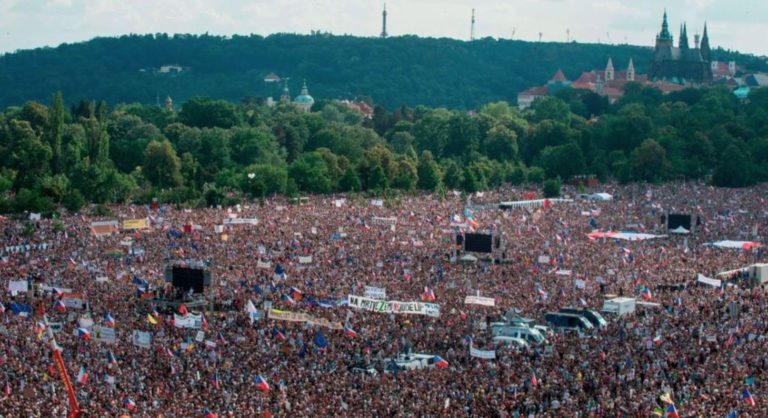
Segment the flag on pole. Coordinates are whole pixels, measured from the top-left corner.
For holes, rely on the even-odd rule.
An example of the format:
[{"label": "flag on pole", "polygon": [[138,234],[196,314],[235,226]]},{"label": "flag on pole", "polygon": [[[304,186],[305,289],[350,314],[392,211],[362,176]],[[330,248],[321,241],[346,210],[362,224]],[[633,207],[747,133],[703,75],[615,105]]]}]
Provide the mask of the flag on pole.
[{"label": "flag on pole", "polygon": [[104,316],[104,324],[109,327],[114,327],[115,325],[115,321],[114,319],[108,311]]},{"label": "flag on pole", "polygon": [[344,326],[343,333],[344,331],[344,334],[351,338],[355,338],[357,336],[357,332],[355,330],[348,326]]},{"label": "flag on pole", "polygon": [[674,403],[671,403],[668,407],[666,411],[666,417],[669,418],[680,418],[680,417]]},{"label": "flag on pole", "polygon": [[748,389],[744,389],[744,390],[741,397],[743,402],[751,406],[756,406],[756,402],[754,398]]},{"label": "flag on pole", "polygon": [[448,362],[440,356],[434,356],[433,359],[433,363],[436,367],[440,368],[447,369],[449,366]]},{"label": "flag on pole", "polygon": [[91,335],[90,331],[84,328],[78,328],[77,331],[77,336],[85,340],[89,340]]},{"label": "flag on pole", "polygon": [[57,299],[54,304],[54,310],[61,313],[66,312],[66,307],[63,302],[59,299]]},{"label": "flag on pole", "polygon": [[267,382],[261,375],[257,375],[254,380],[257,388],[263,392],[267,392],[271,389],[270,388]]},{"label": "flag on pole", "polygon": [[77,382],[81,385],[85,385],[87,382],[88,377],[88,373],[85,366],[81,366],[77,376]]},{"label": "flag on pole", "polygon": [[426,286],[424,288],[424,292],[422,293],[421,298],[424,301],[429,301],[431,302],[436,300],[435,294],[434,293],[432,289]]}]

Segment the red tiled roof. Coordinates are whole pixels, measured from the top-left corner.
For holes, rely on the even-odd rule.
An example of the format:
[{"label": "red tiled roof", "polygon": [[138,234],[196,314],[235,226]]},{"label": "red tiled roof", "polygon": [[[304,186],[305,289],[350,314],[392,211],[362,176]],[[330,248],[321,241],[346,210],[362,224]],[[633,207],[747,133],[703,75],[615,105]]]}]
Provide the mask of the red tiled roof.
[{"label": "red tiled roof", "polygon": [[519,96],[546,96],[547,94],[547,86],[536,86],[538,87],[533,87],[526,90],[520,93],[519,92]]},{"label": "red tiled roof", "polygon": [[553,75],[552,81],[563,82],[567,81],[561,69],[558,69],[554,76]]}]

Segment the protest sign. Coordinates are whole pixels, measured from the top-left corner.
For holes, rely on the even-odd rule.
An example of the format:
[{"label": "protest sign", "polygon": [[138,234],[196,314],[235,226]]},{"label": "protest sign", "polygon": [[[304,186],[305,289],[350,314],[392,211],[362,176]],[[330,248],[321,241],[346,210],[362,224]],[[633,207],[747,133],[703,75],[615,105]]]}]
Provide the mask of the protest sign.
[{"label": "protest sign", "polygon": [[575,287],[581,289],[585,289],[586,285],[585,281],[581,279],[575,279],[574,282]]},{"label": "protest sign", "polygon": [[312,263],[312,256],[299,256],[298,259],[299,263],[302,264],[308,264]]},{"label": "protest sign", "polygon": [[133,345],[144,348],[150,348],[151,344],[152,337],[149,332],[134,330],[132,334],[132,341]]},{"label": "protest sign", "polygon": [[28,292],[28,280],[10,280],[8,285],[8,289],[11,294],[15,295],[19,293],[24,293]]},{"label": "protest sign", "polygon": [[313,316],[308,314],[296,312],[284,311],[275,309],[271,309],[268,313],[268,318],[271,319],[293,322],[305,322],[311,325],[315,325],[335,330],[339,330],[343,329],[343,325],[339,322],[332,322],[326,319]]},{"label": "protest sign", "polygon": [[116,344],[116,333],[114,328],[107,327],[101,326],[93,326],[93,332],[94,340],[100,342],[111,344]]},{"label": "protest sign", "polygon": [[134,230],[149,229],[149,223],[147,218],[142,218],[140,219],[129,219],[123,220],[122,225],[122,230]]},{"label": "protest sign", "polygon": [[425,315],[435,317],[440,317],[440,305],[431,303],[417,302],[383,301],[354,295],[348,295],[348,307],[382,313],[408,314]]},{"label": "protest sign", "polygon": [[365,286],[365,290],[364,293],[365,297],[373,299],[381,300],[386,298],[386,289],[370,286]]},{"label": "protest sign", "polygon": [[202,315],[198,314],[197,315],[191,314],[186,315],[182,316],[174,313],[174,326],[178,328],[183,328],[200,329],[202,324]]},{"label": "protest sign", "polygon": [[242,224],[251,225],[257,225],[260,221],[256,218],[228,218],[223,220],[223,224],[226,225],[244,225]]},{"label": "protest sign", "polygon": [[496,358],[496,355],[495,350],[481,350],[477,349],[472,346],[470,346],[470,356],[473,357],[484,359],[492,360]]},{"label": "protest sign", "polygon": [[474,296],[466,296],[464,303],[467,304],[473,304],[487,306],[495,306],[495,299],[486,297]]}]

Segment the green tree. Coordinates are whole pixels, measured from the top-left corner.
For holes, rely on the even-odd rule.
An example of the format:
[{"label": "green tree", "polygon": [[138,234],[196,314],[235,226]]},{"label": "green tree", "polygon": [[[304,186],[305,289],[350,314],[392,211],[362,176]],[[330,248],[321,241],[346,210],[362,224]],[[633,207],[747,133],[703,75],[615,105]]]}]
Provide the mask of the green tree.
[{"label": "green tree", "polygon": [[745,153],[735,144],[730,144],[724,151],[713,174],[713,184],[720,187],[743,187],[752,184],[751,175],[751,162]]},{"label": "green tree", "polygon": [[293,179],[300,190],[315,193],[329,193],[332,189],[332,183],[326,162],[322,156],[316,152],[309,152],[301,155],[293,162],[289,165],[288,172],[291,179]]},{"label": "green tree", "polygon": [[545,181],[543,187],[543,193],[546,198],[552,198],[559,197],[561,193],[561,180],[558,178],[550,178]]},{"label": "green tree", "polygon": [[486,150],[486,155],[490,158],[502,161],[515,161],[518,157],[518,153],[517,134],[512,130],[501,124],[497,124],[490,129],[487,133],[485,142]]},{"label": "green tree", "polygon": [[427,150],[422,152],[417,169],[418,182],[417,184],[419,189],[433,191],[435,190],[441,182],[441,176],[440,169],[436,162],[435,162],[431,152]]},{"label": "green tree", "polygon": [[241,124],[241,116],[236,106],[229,102],[222,100],[213,100],[208,98],[196,97],[186,102],[183,106],[178,118],[184,125],[201,128],[229,128]]},{"label": "green tree", "polygon": [[281,194],[285,193],[288,179],[288,173],[285,167],[278,166],[267,164],[254,164],[245,168],[240,178],[241,189],[250,193],[254,196],[261,197],[268,195],[277,193]]},{"label": "green tree", "polygon": [[665,149],[659,143],[653,139],[648,138],[637,148],[631,153],[632,167],[633,173],[635,178],[647,181],[657,181],[665,178],[670,169],[670,163],[667,158]]},{"label": "green tree", "polygon": [[51,167],[54,174],[61,172],[62,144],[62,140],[64,132],[65,113],[62,93],[59,91],[53,94],[49,111],[49,117],[46,135],[47,142],[52,152],[51,163]]},{"label": "green tree", "polygon": [[585,160],[581,149],[575,142],[571,141],[564,145],[546,147],[542,150],[540,160],[540,165],[545,170],[548,177],[558,177],[568,179],[577,174],[583,173],[585,169]]},{"label": "green tree", "polygon": [[151,182],[155,187],[162,188],[168,188],[177,187],[182,184],[181,167],[181,162],[171,144],[167,139],[161,142],[153,141],[146,146],[144,162],[142,168],[142,172],[145,178]]},{"label": "green tree", "polygon": [[348,167],[339,181],[339,190],[343,192],[357,192],[362,190],[361,182],[357,173],[352,167]]}]

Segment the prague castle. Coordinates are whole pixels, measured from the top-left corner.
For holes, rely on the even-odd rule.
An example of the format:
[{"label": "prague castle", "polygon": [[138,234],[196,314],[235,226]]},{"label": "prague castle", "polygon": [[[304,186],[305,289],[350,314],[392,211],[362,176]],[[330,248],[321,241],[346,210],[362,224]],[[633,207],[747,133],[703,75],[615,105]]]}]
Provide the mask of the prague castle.
[{"label": "prague castle", "polygon": [[680,34],[678,41],[678,46],[674,46],[673,38],[669,30],[666,11],[663,17],[661,31],[657,34],[653,58],[649,66],[648,77],[650,81],[665,81],[682,84],[707,84],[712,82],[711,59],[711,54],[706,24],[704,26],[703,34],[700,40],[698,35],[694,35],[694,44],[692,48],[689,42],[686,24],[681,25]]}]

